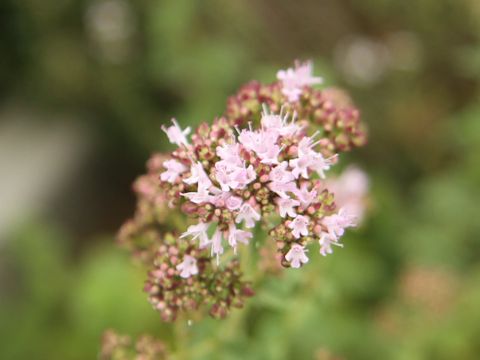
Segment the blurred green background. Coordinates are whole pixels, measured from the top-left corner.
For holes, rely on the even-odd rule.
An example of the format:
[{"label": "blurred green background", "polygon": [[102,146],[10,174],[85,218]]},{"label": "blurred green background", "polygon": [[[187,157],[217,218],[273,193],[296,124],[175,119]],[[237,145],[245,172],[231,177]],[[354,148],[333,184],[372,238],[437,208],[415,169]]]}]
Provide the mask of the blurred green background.
[{"label": "blurred green background", "polygon": [[211,119],[224,111],[227,97],[250,79],[273,81],[277,69],[290,66],[294,59],[314,59],[316,74],[325,76],[327,85],[340,85],[350,92],[369,127],[369,145],[343,158],[344,164],[355,162],[365,169],[371,178],[370,213],[362,227],[345,237],[346,246],[327,258],[314,257],[307,267],[266,283],[244,312],[236,311],[228,321],[207,320],[194,324],[181,334],[189,340],[188,359],[479,359],[480,349],[480,171],[480,4],[479,0],[344,0],[176,1],[78,0],[1,0],[0,9],[0,359],[96,359],[102,331],[110,327],[134,336],[148,331],[178,350],[171,325],[163,325],[141,291],[144,275],[114,243],[115,231],[134,211],[135,201],[130,184],[142,172],[149,153],[169,148],[159,127],[174,115],[184,125]]}]

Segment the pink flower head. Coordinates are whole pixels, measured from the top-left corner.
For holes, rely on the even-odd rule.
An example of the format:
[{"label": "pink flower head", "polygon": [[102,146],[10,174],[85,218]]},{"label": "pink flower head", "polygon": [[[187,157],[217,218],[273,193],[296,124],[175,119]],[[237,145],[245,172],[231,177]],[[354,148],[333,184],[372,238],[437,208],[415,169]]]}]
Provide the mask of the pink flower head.
[{"label": "pink flower head", "polygon": [[298,215],[298,216],[294,218],[294,220],[289,223],[288,228],[292,229],[292,233],[294,237],[298,239],[302,236],[307,236],[309,233],[308,229],[309,221],[308,217],[302,215]]},{"label": "pink flower head", "polygon": [[298,101],[301,94],[304,86],[308,86],[322,83],[323,79],[319,77],[313,77],[313,65],[311,61],[308,61],[303,63],[295,62],[295,68],[289,68],[286,70],[280,70],[277,74],[277,79],[282,82],[282,93],[287,97],[288,101],[293,102]]},{"label": "pink flower head", "polygon": [[189,255],[185,255],[183,261],[175,267],[179,272],[180,270],[180,276],[183,278],[189,278],[190,276],[198,274],[198,271],[197,262],[195,258]]},{"label": "pink flower head", "polygon": [[189,226],[186,232],[183,233],[180,237],[180,238],[184,238],[190,236],[192,237],[192,240],[196,240],[197,238],[200,240],[199,245],[200,249],[206,246],[209,242],[207,232],[210,225],[209,223],[203,223],[201,222],[197,224]]},{"label": "pink flower head", "polygon": [[179,146],[183,145],[187,145],[189,144],[186,137],[190,132],[191,131],[190,127],[188,127],[184,130],[182,130],[175,119],[172,119],[172,121],[173,125],[167,128],[163,125],[162,125],[161,129],[166,133],[168,138],[170,142]]},{"label": "pink flower head", "polygon": [[304,247],[298,244],[293,244],[292,246],[285,256],[285,258],[290,264],[292,268],[298,268],[309,261],[308,257],[306,255],[306,251]]},{"label": "pink flower head", "polygon": [[235,253],[238,243],[248,244],[249,241],[253,236],[251,232],[237,229],[233,223],[232,222],[229,226],[228,242],[232,248],[233,246]]},{"label": "pink flower head", "polygon": [[259,221],[261,217],[259,213],[249,204],[248,203],[244,203],[241,207],[235,219],[236,223],[240,223],[244,221],[247,228],[251,228],[255,227],[256,220],[257,221]]},{"label": "pink flower head", "polygon": [[160,178],[163,182],[164,181],[171,183],[174,183],[177,179],[179,175],[187,170],[187,167],[178,161],[174,159],[164,161],[163,166],[166,170],[167,169],[165,172],[161,173]]},{"label": "pink flower head", "polygon": [[334,237],[327,233],[322,233],[322,234],[319,240],[320,248],[320,255],[325,256],[333,253],[332,245],[337,245],[335,246],[343,247],[343,244],[339,243],[336,237]]},{"label": "pink flower head", "polygon": [[288,216],[293,218],[297,216],[297,214],[294,208],[295,207],[301,204],[300,203],[300,202],[296,200],[288,198],[277,198],[276,202],[278,206],[280,215],[282,217],[286,217],[288,214]]}]

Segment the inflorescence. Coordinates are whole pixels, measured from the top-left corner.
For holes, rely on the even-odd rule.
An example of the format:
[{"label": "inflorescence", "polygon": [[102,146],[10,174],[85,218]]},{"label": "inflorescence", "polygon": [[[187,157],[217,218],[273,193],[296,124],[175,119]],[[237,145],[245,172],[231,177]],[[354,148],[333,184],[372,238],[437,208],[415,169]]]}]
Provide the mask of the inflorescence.
[{"label": "inflorescence", "polygon": [[[249,284],[243,281],[237,254],[241,246],[263,241],[254,237],[253,229],[260,223],[269,234],[265,242],[275,243],[280,264],[284,267],[299,268],[309,261],[308,250],[311,243],[318,243],[320,254],[324,256],[333,252],[333,246],[342,246],[340,240],[346,228],[355,226],[356,214],[349,211],[349,207],[337,208],[334,193],[328,189],[327,173],[338,161],[339,153],[364,144],[366,135],[357,110],[343,92],[334,89],[318,90],[311,86],[320,83],[322,79],[312,76],[312,64],[307,62],[277,73],[278,81],[267,85],[252,81],[228,100],[226,113],[211,124],[203,123],[192,133],[190,128],[182,129],[174,118],[170,127],[162,127],[168,138],[177,148],[170,154],[153,156],[149,163],[149,173],[136,182],[135,189],[140,198],[135,218],[125,224],[120,233],[120,238],[150,269],[145,289],[153,306],[160,311],[164,321],[174,320],[179,310],[195,309],[201,304],[211,304],[210,314],[219,318],[227,315],[231,306],[242,307],[244,298],[253,294]],[[189,217],[190,225],[172,218],[174,210]],[[226,255],[230,247],[234,256]]]}]

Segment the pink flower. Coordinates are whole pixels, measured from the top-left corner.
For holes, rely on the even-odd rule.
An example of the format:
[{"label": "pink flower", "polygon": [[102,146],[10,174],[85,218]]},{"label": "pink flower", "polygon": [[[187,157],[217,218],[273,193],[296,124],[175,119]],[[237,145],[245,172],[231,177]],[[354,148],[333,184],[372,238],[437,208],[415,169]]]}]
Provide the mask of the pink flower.
[{"label": "pink flower", "polygon": [[341,247],[344,245],[338,242],[336,237],[334,237],[327,233],[322,233],[322,234],[319,240],[320,248],[320,253],[322,256],[326,256],[328,254],[332,254],[333,252],[332,247],[330,246],[335,245]]},{"label": "pink flower", "polygon": [[278,164],[278,156],[282,149],[280,146],[273,144],[266,148],[266,150],[262,153],[257,153],[261,159],[261,163],[266,164]]},{"label": "pink flower", "polygon": [[313,77],[313,65],[311,61],[303,63],[295,62],[295,68],[290,68],[286,70],[280,70],[277,74],[277,79],[282,82],[282,93],[287,97],[290,102],[293,102],[298,100],[302,92],[302,87],[322,83],[322,78],[318,77]]},{"label": "pink flower", "polygon": [[248,184],[255,180],[256,176],[257,176],[254,168],[253,165],[249,165],[248,168],[243,167],[237,167],[232,175],[232,179],[230,185],[233,189],[241,189],[245,188]]},{"label": "pink flower", "polygon": [[274,132],[270,131],[261,131],[242,130],[238,138],[240,142],[246,149],[250,151],[254,151],[257,155],[262,161],[262,163],[269,164],[275,164],[279,162],[277,158],[279,153],[282,149],[276,144],[278,138],[278,134]]},{"label": "pink flower", "polygon": [[180,270],[180,276],[183,278],[189,278],[190,276],[198,274],[198,271],[197,262],[195,258],[189,255],[185,255],[183,261],[175,267],[179,272]]},{"label": "pink flower", "polygon": [[308,229],[309,221],[308,217],[302,215],[298,215],[298,216],[294,218],[294,220],[289,223],[288,228],[292,229],[292,233],[294,237],[298,239],[302,236],[307,236],[309,233]]},{"label": "pink flower", "polygon": [[301,186],[300,190],[296,190],[295,194],[300,202],[302,207],[305,208],[309,206],[312,202],[314,202],[317,196],[317,191],[313,188],[310,192],[308,189],[308,184],[304,182]]},{"label": "pink flower", "polygon": [[181,193],[181,195],[187,198],[192,202],[196,204],[198,204],[207,203],[212,201],[212,195],[207,191],[209,190],[198,188],[200,189],[196,192]]},{"label": "pink flower", "polygon": [[299,201],[288,198],[277,198],[276,202],[278,206],[281,218],[282,217],[286,217],[286,215],[293,218],[297,216],[297,214],[294,208],[295,207],[301,204],[300,203]]},{"label": "pink flower", "polygon": [[326,159],[320,153],[316,153],[312,158],[310,165],[309,165],[311,169],[317,172],[320,177],[320,178],[325,179],[325,171],[329,170],[332,164],[334,164],[336,160],[337,156],[338,155],[335,155],[331,157]]},{"label": "pink flower", "polygon": [[240,155],[240,144],[236,143],[232,144],[224,144],[223,146],[219,146],[216,148],[216,152],[219,157],[223,160],[237,166],[242,166],[242,159]]},{"label": "pink flower", "polygon": [[251,130],[251,127],[250,130],[243,130],[239,133],[238,140],[248,151],[253,151],[255,147],[256,147],[258,142],[258,138],[257,133]]},{"label": "pink flower", "polygon": [[298,268],[309,261],[308,257],[306,255],[306,251],[304,247],[298,244],[293,244],[292,246],[285,256],[285,258],[290,264],[292,268]]},{"label": "pink flower", "polygon": [[249,204],[248,203],[244,203],[241,207],[236,217],[236,223],[240,223],[244,221],[247,228],[253,228],[255,225],[256,221],[259,221],[261,217],[259,213]]},{"label": "pink flower", "polygon": [[228,241],[231,247],[233,247],[235,252],[237,247],[238,243],[242,243],[246,245],[252,237],[253,236],[251,232],[237,229],[233,223],[229,225],[229,230]]},{"label": "pink flower", "polygon": [[188,142],[186,137],[190,132],[191,131],[190,127],[188,127],[184,130],[182,130],[174,118],[172,121],[173,125],[167,128],[163,125],[162,125],[161,129],[166,133],[168,138],[170,142],[179,146],[184,145],[188,145]]},{"label": "pink flower", "polygon": [[211,239],[211,256],[216,255],[217,259],[217,265],[219,261],[219,255],[223,254],[224,250],[224,249],[222,245],[222,239],[223,239],[221,231],[217,228]]},{"label": "pink flower", "polygon": [[287,194],[287,192],[295,193],[297,192],[297,188],[295,182],[285,183],[272,182],[268,184],[268,188],[272,191],[274,192],[282,198],[290,198]]},{"label": "pink flower", "polygon": [[269,177],[270,181],[277,183],[285,184],[290,182],[294,180],[294,176],[290,170],[287,170],[288,164],[285,160],[283,162],[273,168],[270,172]]},{"label": "pink flower", "polygon": [[171,183],[174,183],[180,174],[186,171],[187,167],[178,161],[174,159],[164,161],[163,166],[163,167],[168,170],[162,173],[161,172],[160,178],[163,182],[164,181]]},{"label": "pink flower", "polygon": [[295,178],[297,178],[301,175],[303,178],[308,179],[309,177],[308,170],[311,163],[312,158],[308,155],[306,156],[300,157],[296,159],[289,160],[289,164],[292,168],[292,173]]},{"label": "pink flower", "polygon": [[356,226],[355,221],[354,223],[355,218],[354,216],[346,214],[343,208],[336,214],[331,215],[323,218],[322,223],[327,229],[329,235],[333,238],[337,239],[342,236],[343,236],[345,228],[350,227]]},{"label": "pink flower", "polygon": [[186,183],[190,185],[197,183],[198,185],[199,192],[203,192],[208,189],[212,186],[212,183],[208,176],[203,168],[202,164],[200,162],[196,162],[198,163],[192,164],[190,169],[191,175],[190,177],[183,180]]},{"label": "pink flower", "polygon": [[231,187],[231,189],[243,189],[251,182],[256,178],[256,172],[251,164],[248,168],[245,168],[243,163],[240,167],[224,160],[223,160],[219,161],[215,164],[215,177],[221,187],[223,191],[229,191]]},{"label": "pink flower", "polygon": [[287,114],[283,115],[283,107],[281,110],[280,114],[275,114],[269,113],[268,109],[264,104],[263,111],[261,121],[262,128],[266,131],[275,133],[281,136],[290,136],[294,134],[302,128],[295,123],[295,114],[292,118],[292,122],[288,122],[289,115]]},{"label": "pink flower", "polygon": [[313,149],[316,145],[318,145],[319,141],[314,141],[314,137],[318,136],[319,132],[317,131],[310,137],[306,136],[301,139],[298,145],[298,156],[301,157],[309,156],[317,154]]},{"label": "pink flower", "polygon": [[323,180],[325,177],[325,171],[329,170],[331,165],[335,163],[337,158],[337,154],[327,159],[324,158],[323,155],[313,150],[313,147],[319,143],[312,140],[317,135],[315,134],[311,137],[305,137],[299,142],[298,149],[298,158],[290,160],[289,164],[293,168],[292,172],[297,179],[301,175],[304,179],[309,179],[308,171],[309,169],[317,172]]},{"label": "pink flower", "polygon": [[240,208],[243,202],[241,198],[236,196],[229,196],[226,201],[225,203],[227,208],[232,211]]},{"label": "pink flower", "polygon": [[180,237],[180,238],[184,238],[190,236],[193,238],[190,240],[196,240],[197,238],[200,240],[199,245],[200,249],[206,246],[209,242],[207,232],[210,225],[209,223],[203,223],[201,222],[197,224],[189,226],[186,232],[183,233]]}]

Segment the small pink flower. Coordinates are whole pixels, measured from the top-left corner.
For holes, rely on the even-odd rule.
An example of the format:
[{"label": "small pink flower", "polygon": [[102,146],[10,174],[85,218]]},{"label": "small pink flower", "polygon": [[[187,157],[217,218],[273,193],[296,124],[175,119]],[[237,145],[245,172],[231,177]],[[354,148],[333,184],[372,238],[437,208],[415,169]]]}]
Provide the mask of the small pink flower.
[{"label": "small pink flower", "polygon": [[250,151],[254,151],[257,155],[262,161],[262,163],[269,164],[275,164],[279,162],[277,158],[279,153],[282,149],[276,144],[278,138],[278,134],[276,132],[259,130],[260,131],[242,130],[238,138],[240,142],[246,149]]},{"label": "small pink flower", "polygon": [[295,194],[300,202],[302,207],[306,208],[313,202],[314,202],[317,196],[317,192],[315,189],[309,190],[308,189],[308,184],[304,182],[301,186],[301,188],[296,190]]},{"label": "small pink flower", "polygon": [[209,190],[201,189],[201,188],[196,192],[181,193],[181,195],[187,198],[192,202],[198,204],[207,203],[212,201],[212,195],[207,191]]},{"label": "small pink flower", "polygon": [[203,223],[201,222],[197,224],[189,226],[186,232],[183,233],[180,237],[180,238],[184,238],[190,236],[192,237],[192,240],[196,240],[197,238],[200,240],[199,245],[200,249],[206,246],[209,242],[207,232],[210,225],[209,223]]},{"label": "small pink flower", "polygon": [[302,87],[322,83],[322,78],[318,77],[313,77],[313,65],[311,61],[303,63],[295,62],[295,68],[290,68],[286,70],[281,70],[277,73],[277,77],[282,83],[282,93],[287,97],[290,102],[294,102],[298,100],[302,92]]},{"label": "small pink flower", "polygon": [[269,132],[273,132],[281,136],[290,136],[294,134],[302,128],[295,123],[295,114],[292,118],[291,122],[288,122],[289,115],[287,114],[283,115],[283,107],[281,110],[280,114],[275,114],[269,113],[268,109],[265,105],[264,107],[261,120],[261,124],[263,129]]},{"label": "small pink flower", "polygon": [[274,192],[282,198],[291,198],[286,194],[289,193],[295,193],[297,192],[297,188],[295,183],[294,182],[286,183],[282,183],[272,182],[268,184],[268,188],[272,191]]},{"label": "small pink flower", "polygon": [[161,172],[160,178],[163,182],[164,181],[171,183],[174,183],[180,174],[181,174],[187,170],[187,167],[178,161],[174,159],[164,161],[163,166],[163,167],[168,170],[162,173]]},{"label": "small pink flower", "polygon": [[195,258],[189,255],[185,255],[183,261],[175,267],[179,272],[180,270],[180,276],[183,278],[189,278],[190,276],[198,274],[198,271],[197,262]]},{"label": "small pink flower", "polygon": [[285,184],[290,182],[294,180],[294,176],[291,171],[287,169],[288,165],[287,161],[283,161],[283,162],[276,166],[270,171],[269,178],[272,182]]},{"label": "small pink flower", "polygon": [[219,257],[224,251],[222,244],[223,237],[221,231],[217,228],[211,239],[211,256],[216,255],[217,259],[217,265],[219,262]]},{"label": "small pink flower", "polygon": [[282,149],[280,146],[273,144],[267,148],[265,152],[261,153],[258,154],[261,159],[261,163],[266,164],[278,164],[278,157]]},{"label": "small pink flower", "polygon": [[342,207],[337,214],[330,215],[323,218],[322,223],[327,229],[330,236],[336,239],[343,236],[345,228],[350,227],[356,226],[355,221],[355,217],[351,215],[345,213],[344,209]]},{"label": "small pink flower", "polygon": [[244,221],[247,228],[251,228],[255,227],[256,220],[257,221],[259,221],[261,217],[259,213],[249,204],[248,203],[244,203],[241,207],[236,217],[236,223],[240,223]]},{"label": "small pink flower", "polygon": [[229,196],[226,200],[226,202],[225,203],[227,208],[232,211],[240,208],[243,202],[241,198],[236,196]]},{"label": "small pink flower", "polygon": [[219,157],[223,160],[232,164],[232,165],[241,166],[242,164],[242,159],[240,155],[240,144],[236,143],[232,144],[224,144],[223,146],[219,146],[216,148],[216,152]]},{"label": "small pink flower", "polygon": [[251,182],[256,178],[256,173],[252,165],[247,168],[245,168],[243,163],[239,166],[227,161],[223,160],[219,161],[215,164],[215,177],[221,187],[223,191],[229,191],[231,187],[231,189],[243,189]]},{"label": "small pink flower", "polygon": [[311,158],[309,155],[305,156],[290,160],[289,163],[290,167],[292,167],[292,173],[295,178],[297,178],[301,176],[306,179],[310,178],[309,177],[308,171],[311,164]]},{"label": "small pink flower", "polygon": [[309,233],[308,229],[309,221],[308,217],[302,215],[299,215],[292,220],[288,226],[292,231],[293,236],[298,239],[302,236],[307,236]]},{"label": "small pink flower", "polygon": [[253,151],[255,147],[256,147],[258,142],[258,138],[257,133],[251,130],[246,130],[244,129],[239,133],[238,140],[247,150],[252,151]]},{"label": "small pink flower", "polygon": [[205,192],[202,190],[206,190],[209,189],[212,185],[212,183],[205,171],[201,163],[197,161],[197,163],[191,165],[190,172],[191,172],[191,176],[189,178],[182,180],[186,183],[190,185],[197,183],[198,185],[199,192]]},{"label": "small pink flower", "polygon": [[320,248],[320,255],[325,256],[333,253],[332,245],[337,245],[335,246],[343,247],[343,244],[339,243],[336,237],[334,237],[327,233],[322,233],[322,234],[319,240]]},{"label": "small pink flower", "polygon": [[233,189],[241,189],[245,188],[248,184],[255,180],[256,176],[257,176],[254,167],[250,164],[247,169],[244,166],[236,168],[232,175],[230,185]]},{"label": "small pink flower", "polygon": [[326,159],[319,153],[316,153],[312,158],[311,162],[309,166],[312,170],[316,171],[320,177],[320,178],[325,179],[325,171],[329,170],[331,166],[335,163],[337,156],[335,155],[331,157]]},{"label": "small pink flower", "polygon": [[235,252],[237,247],[238,243],[242,243],[246,245],[247,245],[249,241],[253,236],[251,232],[237,229],[233,223],[229,225],[229,230],[228,241],[231,247],[233,247]]},{"label": "small pink flower", "polygon": [[309,261],[308,257],[306,255],[306,251],[304,247],[298,244],[293,244],[289,251],[288,252],[285,256],[285,258],[290,264],[292,268],[298,268]]},{"label": "small pink flower", "polygon": [[294,208],[295,207],[301,204],[300,203],[299,201],[288,198],[278,198],[276,202],[278,206],[280,215],[282,217],[286,217],[288,214],[288,216],[293,218],[297,216],[297,214]]},{"label": "small pink flower", "polygon": [[190,127],[188,127],[184,130],[182,130],[174,118],[172,121],[173,125],[167,128],[163,125],[162,125],[161,129],[166,133],[168,138],[170,142],[179,146],[184,145],[188,145],[188,142],[186,137],[190,132],[191,131]]}]

